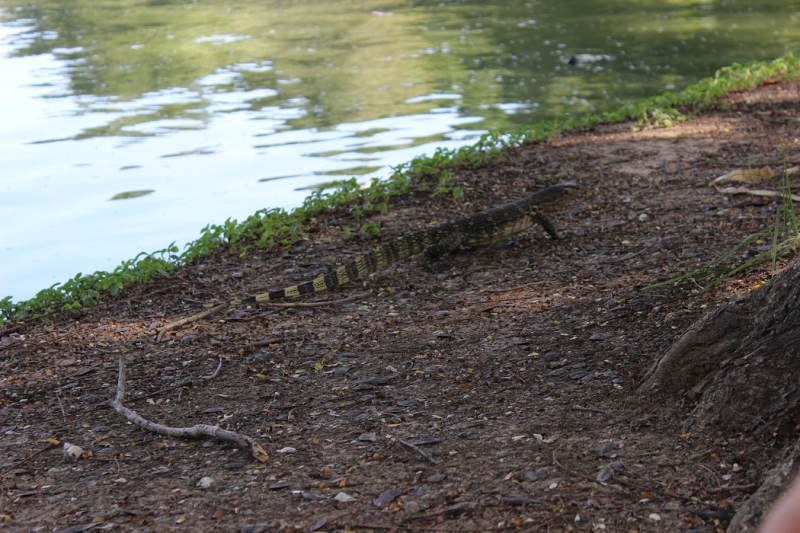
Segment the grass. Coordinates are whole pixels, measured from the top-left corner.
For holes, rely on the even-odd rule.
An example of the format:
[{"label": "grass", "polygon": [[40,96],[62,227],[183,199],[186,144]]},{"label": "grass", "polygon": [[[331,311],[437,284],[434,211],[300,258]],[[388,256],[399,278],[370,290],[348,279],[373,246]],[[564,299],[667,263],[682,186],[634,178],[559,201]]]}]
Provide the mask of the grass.
[{"label": "grass", "polygon": [[[645,287],[647,289],[676,283],[680,281],[689,279],[695,281],[711,277],[715,278],[703,287],[703,291],[709,289],[741,271],[756,268],[767,263],[771,263],[771,271],[775,272],[778,258],[800,247],[800,229],[792,195],[790,180],[784,149],[783,154],[783,172],[777,180],[781,193],[781,201],[776,210],[776,215],[773,227],[764,229],[747,237],[722,255],[698,270],[682,275]],[[730,267],[722,267],[725,263],[742,249],[753,243],[759,243],[771,240],[769,248],[743,262]]]},{"label": "grass", "polygon": [[[126,287],[162,276],[168,276],[177,268],[224,246],[243,254],[254,248],[267,249],[277,245],[285,245],[305,237],[316,215],[339,206],[349,206],[356,219],[377,212],[387,212],[391,198],[415,188],[438,194],[448,193],[459,199],[464,193],[452,180],[451,170],[458,167],[478,167],[502,160],[504,150],[517,146],[550,140],[564,131],[633,119],[642,124],[657,124],[666,127],[691,117],[678,108],[690,107],[701,109],[732,90],[759,86],[762,82],[800,77],[800,59],[790,53],[771,61],[737,64],[721,69],[712,77],[705,79],[677,94],[666,92],[635,104],[627,105],[614,112],[559,118],[538,123],[521,133],[511,134],[495,131],[483,135],[475,145],[453,149],[438,149],[430,156],[418,157],[393,169],[393,173],[387,180],[375,180],[365,189],[354,178],[336,182],[333,188],[313,191],[300,207],[290,212],[279,209],[262,209],[241,222],[229,219],[220,225],[211,224],[202,229],[198,239],[186,245],[182,252],[175,244],[153,253],[142,253],[109,272],[102,271],[87,275],[79,274],[62,284],[56,284],[39,292],[33,299],[15,303],[8,296],[0,300],[0,321],[17,322],[61,311],[72,311],[95,304],[104,293],[115,297]],[[364,233],[374,233],[370,226]],[[784,218],[789,211],[783,208]]]}]

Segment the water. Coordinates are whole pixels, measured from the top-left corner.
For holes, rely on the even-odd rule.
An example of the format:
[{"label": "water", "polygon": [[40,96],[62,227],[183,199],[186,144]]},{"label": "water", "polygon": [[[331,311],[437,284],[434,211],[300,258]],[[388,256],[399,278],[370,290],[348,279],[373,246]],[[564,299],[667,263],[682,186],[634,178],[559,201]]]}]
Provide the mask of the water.
[{"label": "water", "polygon": [[[729,63],[772,58],[800,47],[800,1],[613,1],[445,2],[209,1],[46,0],[22,6],[0,0],[0,273],[0,295],[13,295],[15,302],[77,274],[110,269],[139,253],[194,240],[204,225],[247,216],[264,207],[297,207],[310,188],[337,178],[387,176],[389,168],[436,149],[472,143],[491,127],[514,131],[557,114],[609,110],[668,89],[679,90]],[[570,66],[567,61],[577,54],[594,54],[593,60]]]}]

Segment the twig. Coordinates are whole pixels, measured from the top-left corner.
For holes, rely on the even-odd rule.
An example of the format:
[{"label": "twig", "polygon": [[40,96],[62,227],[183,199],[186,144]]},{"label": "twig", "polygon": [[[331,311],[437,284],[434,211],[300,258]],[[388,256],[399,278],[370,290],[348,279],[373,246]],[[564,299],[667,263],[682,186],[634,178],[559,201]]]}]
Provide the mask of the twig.
[{"label": "twig", "polygon": [[540,281],[534,281],[530,283],[526,283],[525,285],[519,285],[516,287],[511,287],[507,289],[484,289],[479,292],[488,292],[492,293],[509,292],[517,291],[521,289],[526,289],[535,285],[543,285],[546,283],[556,283],[548,279],[545,279]]},{"label": "twig", "polygon": [[17,325],[6,328],[2,330],[0,330],[0,337],[4,336],[8,334],[13,333],[24,327],[25,324],[17,324]]},{"label": "twig", "polygon": [[207,436],[234,443],[249,450],[252,456],[262,462],[266,462],[269,456],[260,444],[251,437],[217,427],[204,424],[200,424],[190,427],[170,427],[155,423],[148,420],[122,405],[125,394],[126,371],[123,357],[119,359],[119,373],[116,398],[108,403],[115,411],[134,424],[146,430],[162,435],[178,438],[196,438]]},{"label": "twig", "polygon": [[755,484],[749,484],[745,485],[725,485],[706,491],[709,493],[713,493],[731,491],[745,491],[752,490],[758,486]]},{"label": "twig", "polygon": [[158,329],[157,341],[160,342],[164,334],[168,331],[181,326],[198,321],[199,320],[230,306],[228,302],[216,306],[208,310],[191,316],[168,324]]},{"label": "twig", "polygon": [[268,345],[276,342],[282,340],[279,338],[271,338],[263,340],[254,342],[241,345],[237,345],[233,348],[240,349],[244,349],[258,347]]},{"label": "twig", "polygon": [[63,419],[66,424],[67,420],[64,408],[59,396],[58,392],[56,391],[55,395],[56,397],[61,410]]},{"label": "twig", "polygon": [[0,477],[1,477],[12,470],[19,467],[24,464],[29,462],[38,455],[45,452],[50,450],[60,445],[60,443],[55,443],[51,442],[46,447],[31,454],[25,458],[17,462],[12,464],[5,469],[0,472]]},{"label": "twig", "polygon": [[434,465],[438,464],[430,455],[423,451],[417,446],[401,439],[397,439],[399,443],[408,448],[414,451],[424,458],[427,461]]},{"label": "twig", "polygon": [[[188,385],[193,385],[193,382],[191,378],[186,378],[170,386],[163,388],[159,390],[149,394],[143,394],[135,398],[129,400],[130,403],[137,402],[145,399],[154,397],[173,390],[182,388]],[[103,402],[98,405],[107,405],[108,402]]]},{"label": "twig", "polygon": [[201,376],[201,379],[208,380],[215,378],[218,374],[221,368],[223,362],[223,358],[221,354],[218,354],[219,360],[218,366],[212,374],[208,376]]},{"label": "twig", "polygon": [[560,518],[570,514],[570,510],[565,510],[547,519],[532,527],[524,529],[519,533],[528,533],[537,532],[545,530],[549,531],[551,529],[548,527],[544,528],[551,522],[558,518]]},{"label": "twig", "polygon": [[[271,307],[296,308],[304,308],[319,307],[333,305],[338,305],[359,299],[371,293],[373,291],[366,291],[346,298],[319,302],[278,303],[259,302],[259,304]],[[208,310],[168,324],[158,329],[157,341],[161,340],[166,332],[184,325],[195,322],[230,306],[230,302],[225,302]]]}]

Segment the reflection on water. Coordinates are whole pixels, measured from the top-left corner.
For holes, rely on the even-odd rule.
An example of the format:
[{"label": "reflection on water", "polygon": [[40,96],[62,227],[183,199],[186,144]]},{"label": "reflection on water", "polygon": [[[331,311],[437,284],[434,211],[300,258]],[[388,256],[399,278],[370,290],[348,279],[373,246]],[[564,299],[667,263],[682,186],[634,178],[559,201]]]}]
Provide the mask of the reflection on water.
[{"label": "reflection on water", "polygon": [[244,217],[261,208],[298,206],[308,189],[341,177],[377,178],[416,155],[472,142],[491,127],[515,130],[555,114],[614,109],[621,104],[670,89],[678,89],[730,63],[775,57],[800,44],[800,1],[762,0],[748,2],[596,0],[518,2],[436,1],[262,2],[110,0],[101,4],[79,0],[48,0],[19,6],[8,0],[0,0],[0,73],[0,161],[2,165],[0,225],[0,293],[21,299],[77,273],[111,268],[135,254],[194,239],[206,223]]}]

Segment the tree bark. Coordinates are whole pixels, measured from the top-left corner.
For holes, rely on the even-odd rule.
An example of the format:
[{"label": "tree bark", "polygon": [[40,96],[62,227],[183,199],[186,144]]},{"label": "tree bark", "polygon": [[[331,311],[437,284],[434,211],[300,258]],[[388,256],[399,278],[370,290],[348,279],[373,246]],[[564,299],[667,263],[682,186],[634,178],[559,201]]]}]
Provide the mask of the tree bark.
[{"label": "tree bark", "polygon": [[694,324],[651,368],[639,388],[639,392],[652,401],[683,401],[694,406],[693,412],[685,419],[684,431],[698,431],[709,428],[759,433],[767,430],[792,436],[792,443],[785,448],[782,457],[765,473],[760,487],[739,509],[727,529],[728,533],[753,533],[771,506],[800,473],[800,444],[796,432],[796,422],[800,413],[800,260],[796,262],[766,284],[733,303],[723,307]]},{"label": "tree bark", "polygon": [[792,446],[788,446],[784,452],[783,457],[766,473],[758,490],[752,495],[747,500],[737,511],[725,532],[730,533],[753,533],[776,501],[791,485],[800,471],[800,439]]},{"label": "tree bark", "polygon": [[800,261],[797,261],[763,286],[731,304],[725,306],[694,324],[651,368],[639,388],[640,392],[654,400],[676,401],[682,399],[696,406],[684,429],[698,430],[708,426],[750,432],[759,432],[768,428],[793,431],[795,417],[800,414]]}]

